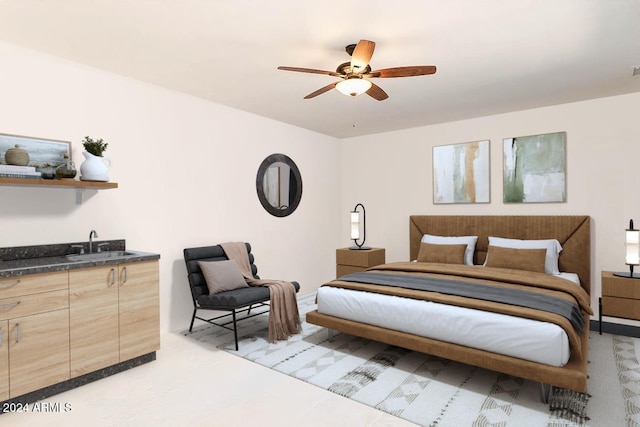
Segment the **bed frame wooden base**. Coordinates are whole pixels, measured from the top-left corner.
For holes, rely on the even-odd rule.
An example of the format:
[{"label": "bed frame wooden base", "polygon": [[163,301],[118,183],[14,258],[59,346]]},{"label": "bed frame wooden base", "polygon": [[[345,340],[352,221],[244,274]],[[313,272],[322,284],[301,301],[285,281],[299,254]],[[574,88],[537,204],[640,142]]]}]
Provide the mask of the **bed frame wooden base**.
[{"label": "bed frame wooden base", "polygon": [[[423,337],[411,334],[322,314],[315,310],[306,314],[307,322],[345,333],[417,351],[455,361],[539,382],[545,385],[550,385],[582,392],[586,392],[587,380],[586,376],[587,366],[587,359],[571,358],[564,367],[555,367],[486,351]],[[586,355],[588,351],[588,340],[582,340],[582,352]],[[588,335],[589,322],[585,323],[585,331]]]}]

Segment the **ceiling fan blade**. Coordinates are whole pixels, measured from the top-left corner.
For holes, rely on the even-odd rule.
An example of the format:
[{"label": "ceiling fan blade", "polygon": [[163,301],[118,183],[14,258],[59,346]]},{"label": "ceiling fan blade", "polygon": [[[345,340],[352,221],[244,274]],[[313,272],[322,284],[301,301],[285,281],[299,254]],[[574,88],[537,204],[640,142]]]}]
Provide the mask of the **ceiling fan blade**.
[{"label": "ceiling fan blade", "polygon": [[333,71],[329,71],[314,69],[297,67],[279,66],[278,69],[281,70],[309,73],[318,74],[328,75],[341,77],[342,75],[338,73]]},{"label": "ceiling fan blade", "polygon": [[371,87],[366,93],[373,98],[379,101],[382,101],[388,98],[388,94],[382,89],[378,86],[375,84],[373,82]]},{"label": "ceiling fan blade", "polygon": [[340,82],[334,82],[315,91],[311,93],[304,97],[304,99],[309,99],[315,97],[328,91],[334,88]]},{"label": "ceiling fan blade", "polygon": [[354,73],[362,73],[365,69],[369,63],[373,54],[375,47],[375,42],[367,40],[360,40],[356,46],[352,54],[351,65],[352,69]]},{"label": "ceiling fan blade", "polygon": [[404,67],[396,67],[377,70],[372,71],[362,76],[364,77],[371,78],[382,78],[405,77],[425,75],[434,74],[436,71],[436,66],[406,66]]}]

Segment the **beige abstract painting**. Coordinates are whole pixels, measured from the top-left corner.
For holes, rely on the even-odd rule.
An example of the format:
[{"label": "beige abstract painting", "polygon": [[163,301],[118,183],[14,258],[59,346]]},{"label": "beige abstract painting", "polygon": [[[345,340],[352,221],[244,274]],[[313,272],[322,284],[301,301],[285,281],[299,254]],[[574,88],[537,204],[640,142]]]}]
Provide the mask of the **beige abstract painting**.
[{"label": "beige abstract painting", "polygon": [[490,140],[484,140],[471,142],[433,147],[433,170],[434,196],[433,200],[435,204],[466,203],[490,203]]}]

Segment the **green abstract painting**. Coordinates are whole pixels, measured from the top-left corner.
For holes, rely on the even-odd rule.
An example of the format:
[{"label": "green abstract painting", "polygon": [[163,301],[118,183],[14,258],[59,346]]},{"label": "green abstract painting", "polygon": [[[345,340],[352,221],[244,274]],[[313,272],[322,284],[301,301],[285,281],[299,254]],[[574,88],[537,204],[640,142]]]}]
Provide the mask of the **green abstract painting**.
[{"label": "green abstract painting", "polygon": [[503,202],[508,203],[566,202],[566,132],[553,133],[505,139],[503,141],[504,164],[503,181]]}]

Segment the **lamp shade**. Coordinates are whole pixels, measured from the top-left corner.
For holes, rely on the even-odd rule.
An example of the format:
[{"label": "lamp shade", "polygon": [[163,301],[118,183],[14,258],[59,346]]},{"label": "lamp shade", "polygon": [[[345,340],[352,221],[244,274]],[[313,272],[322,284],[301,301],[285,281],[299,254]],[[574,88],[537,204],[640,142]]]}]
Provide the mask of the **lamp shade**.
[{"label": "lamp shade", "polygon": [[371,82],[365,79],[355,77],[344,80],[340,82],[336,85],[336,89],[340,92],[346,95],[351,96],[356,96],[366,92],[370,89],[372,85]]},{"label": "lamp shade", "polygon": [[640,230],[630,229],[625,231],[625,263],[628,265],[640,265]]},{"label": "lamp shade", "polygon": [[633,220],[629,220],[629,228],[625,230],[625,264],[629,266],[630,271],[627,273],[613,272],[614,276],[640,279],[640,275],[636,273],[634,275],[634,266],[640,265],[640,231],[634,228]]},{"label": "lamp shade", "polygon": [[351,211],[351,239],[354,240],[358,240],[360,237],[360,217],[359,212],[355,211]]}]

